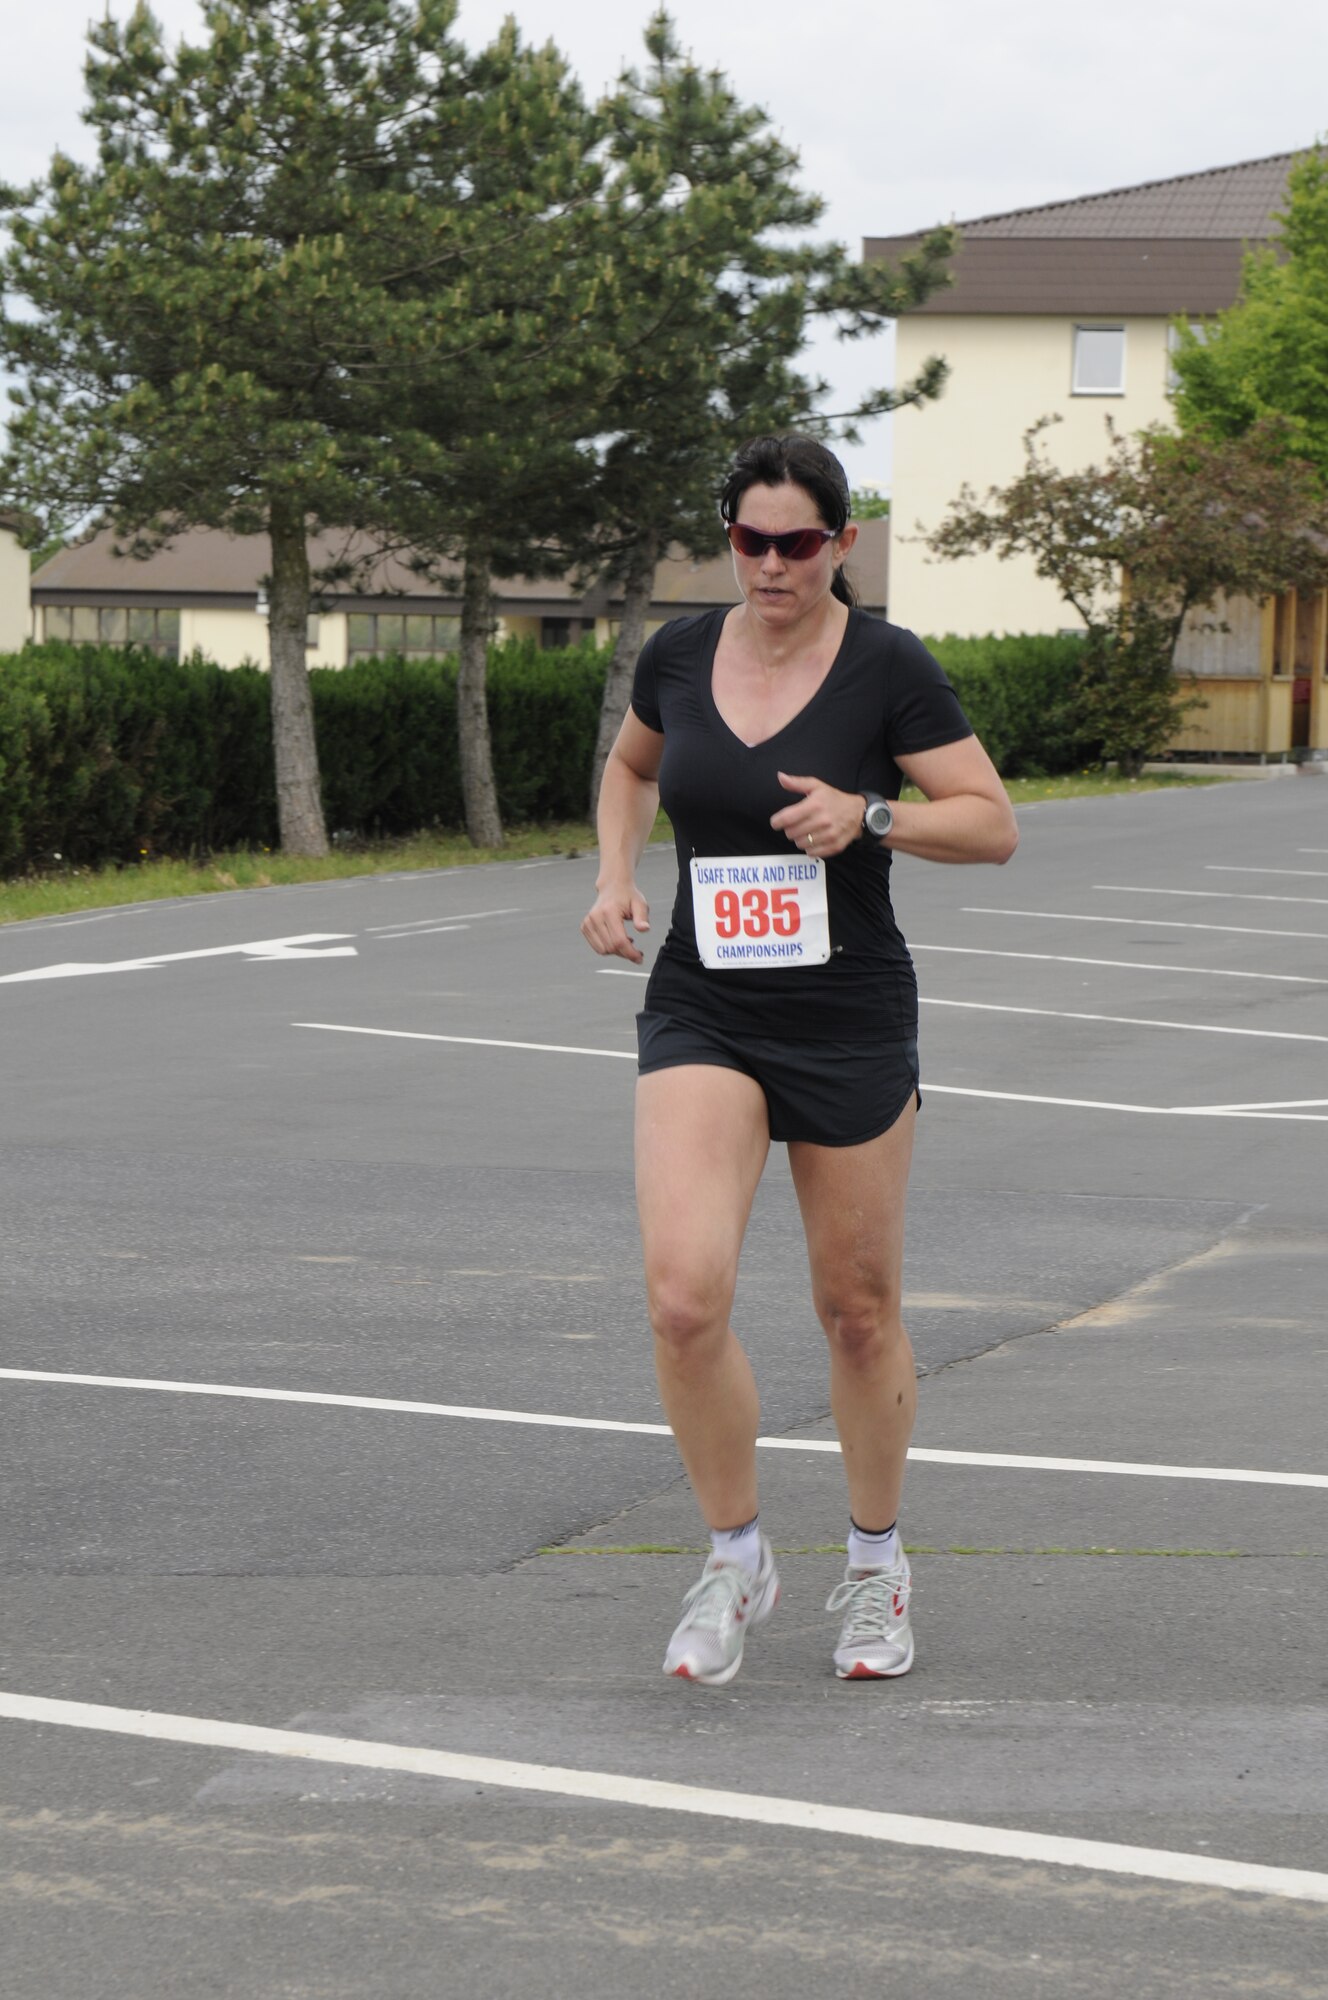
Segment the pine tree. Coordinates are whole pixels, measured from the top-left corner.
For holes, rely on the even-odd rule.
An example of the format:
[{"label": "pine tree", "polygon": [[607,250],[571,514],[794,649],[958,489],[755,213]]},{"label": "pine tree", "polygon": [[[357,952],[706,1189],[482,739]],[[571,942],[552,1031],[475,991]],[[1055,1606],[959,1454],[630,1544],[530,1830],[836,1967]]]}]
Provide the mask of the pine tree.
[{"label": "pine tree", "polygon": [[271,677],[281,837],[290,852],[326,851],[305,656],[310,590],[307,537],[318,525],[377,528],[391,518],[395,492],[442,474],[447,447],[408,419],[412,385],[473,358],[508,333],[502,306],[480,296],[480,278],[497,245],[508,255],[526,222],[486,198],[482,160],[514,143],[490,121],[482,77],[453,35],[454,0],[208,0],[203,40],[169,53],[156,20],[140,5],[122,27],[107,19],[91,28],[86,118],[97,138],[96,162],[86,168],[58,154],[41,184],[5,193],[13,231],[4,284],[30,311],[0,324],[0,354],[22,377],[0,488],[30,511],[38,534],[98,515],[111,521],[131,553],[143,553],[192,524],[269,535]]},{"label": "pine tree", "polygon": [[435,360],[409,387],[403,413],[434,444],[435,456],[391,495],[391,527],[403,538],[416,570],[452,587],[456,565],[463,570],[458,682],[459,748],[467,831],[477,846],[498,847],[503,839],[501,807],[492,767],[485,685],[495,577],[561,575],[589,520],[596,463],[588,440],[598,427],[600,399],[621,365],[613,341],[587,338],[609,270],[596,208],[604,177],[597,150],[604,130],[554,47],[526,48],[511,21],[474,66],[476,121],[472,135],[470,177],[474,201],[505,221],[467,274],[469,310],[485,337]]},{"label": "pine tree", "polygon": [[660,9],[645,30],[648,67],[625,73],[610,104],[612,175],[604,220],[613,242],[613,282],[600,299],[623,364],[599,418],[606,441],[600,482],[597,553],[623,590],[624,616],[606,688],[592,780],[592,808],[603,766],[625,712],[658,560],[672,544],[699,558],[723,548],[716,496],[735,446],[750,434],[797,429],[853,435],[857,422],[940,393],[946,365],[934,358],[905,389],[875,391],[831,419],[819,414],[827,385],[800,372],[798,364],[812,319],[831,319],[845,338],[860,338],[943,285],[954,236],[947,230],[933,231],[900,269],[852,264],[843,245],[807,241],[825,203],[797,183],[797,158],[774,133],[763,110],[742,103],[722,73],[701,70],[684,54],[668,14]]}]

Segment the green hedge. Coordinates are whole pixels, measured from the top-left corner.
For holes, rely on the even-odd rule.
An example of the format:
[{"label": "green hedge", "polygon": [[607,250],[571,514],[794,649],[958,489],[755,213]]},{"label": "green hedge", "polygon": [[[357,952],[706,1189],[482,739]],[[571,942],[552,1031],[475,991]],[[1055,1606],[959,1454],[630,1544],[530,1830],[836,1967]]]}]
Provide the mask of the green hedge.
[{"label": "green hedge", "polygon": [[[51,644],[0,659],[0,874],[62,860],[77,866],[277,843],[267,675],[254,667],[223,670],[197,656],[176,664],[134,649]],[[463,822],[456,734],[456,662],[382,658],[311,674],[328,829],[354,835],[395,835]],[[607,660],[593,645],[545,652],[532,642],[510,642],[489,653],[489,707],[500,810],[509,822],[576,819],[583,815]],[[1082,649],[1076,638],[1029,637],[930,640],[978,733],[1004,775],[1052,774],[1098,761],[1101,749],[1076,721],[1075,689]]]},{"label": "green hedge", "polygon": [[[0,659],[0,874],[61,860],[77,866],[277,843],[268,676],[254,667],[224,670],[196,656],[176,664],[136,649],[51,644]],[[455,660],[370,659],[343,670],[315,670],[311,675],[328,828],[355,835],[392,835],[463,823],[456,734]],[[489,672],[491,726],[500,809],[509,821],[582,817],[608,655],[590,646],[545,652],[529,641],[491,648]]]},{"label": "green hedge", "polygon": [[1023,635],[964,638],[951,635],[926,642],[943,666],[969,719],[1003,777],[1054,775],[1100,762],[1103,744],[1082,723],[1077,692],[1084,642],[1076,636]]},{"label": "green hedge", "polygon": [[266,677],[254,668],[225,672],[200,659],[166,663],[147,651],[51,644],[0,659],[0,870],[7,872],[59,858],[78,865],[135,858],[141,853],[217,849],[251,840],[271,844],[275,813]]},{"label": "green hedge", "polygon": [[[330,830],[397,836],[432,825],[457,826],[464,822],[457,741],[455,662],[385,658],[363,661],[346,670],[320,669],[311,674],[325,809]],[[584,818],[608,653],[590,645],[545,651],[532,641],[513,641],[491,649],[488,667],[488,706],[499,809],[506,822],[533,822]]]}]

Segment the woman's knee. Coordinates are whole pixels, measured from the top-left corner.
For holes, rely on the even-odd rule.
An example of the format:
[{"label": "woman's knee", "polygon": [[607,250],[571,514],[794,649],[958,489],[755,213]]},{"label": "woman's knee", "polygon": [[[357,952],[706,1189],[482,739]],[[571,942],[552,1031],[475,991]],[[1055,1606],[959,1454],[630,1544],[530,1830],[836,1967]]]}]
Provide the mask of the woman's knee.
[{"label": "woman's knee", "polygon": [[698,1351],[727,1332],[731,1304],[731,1288],[709,1284],[686,1275],[672,1274],[648,1279],[647,1289],[650,1320],[655,1337],[665,1346],[680,1354]]},{"label": "woman's knee", "polygon": [[879,1365],[906,1337],[895,1301],[873,1296],[853,1298],[829,1298],[818,1302],[818,1315],[831,1348],[838,1357],[849,1366],[867,1369]]}]

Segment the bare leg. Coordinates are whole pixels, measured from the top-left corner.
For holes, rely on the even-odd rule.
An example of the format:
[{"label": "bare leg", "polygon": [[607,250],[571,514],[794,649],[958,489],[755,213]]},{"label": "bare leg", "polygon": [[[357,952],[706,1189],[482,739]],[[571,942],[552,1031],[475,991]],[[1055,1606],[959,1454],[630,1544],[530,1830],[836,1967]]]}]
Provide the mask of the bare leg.
[{"label": "bare leg", "polygon": [[651,1073],[638,1080],[636,1132],[637,1191],[657,1374],[662,1401],[697,1501],[710,1528],[741,1526],[758,1512],[755,1446],[760,1407],[750,1364],[729,1323],[742,1239],[770,1143],[764,1093],[752,1079],[734,1070],[690,1064]]},{"label": "bare leg", "polygon": [[861,1147],[830,1148],[796,1141],[787,1148],[807,1237],[815,1306],[830,1345],[831,1405],[842,1447],[853,1519],[864,1529],[879,1531],[896,1521],[916,1407],[916,1373],[912,1350],[900,1316],[905,1200],[916,1113],[912,1100],[890,1131]]}]

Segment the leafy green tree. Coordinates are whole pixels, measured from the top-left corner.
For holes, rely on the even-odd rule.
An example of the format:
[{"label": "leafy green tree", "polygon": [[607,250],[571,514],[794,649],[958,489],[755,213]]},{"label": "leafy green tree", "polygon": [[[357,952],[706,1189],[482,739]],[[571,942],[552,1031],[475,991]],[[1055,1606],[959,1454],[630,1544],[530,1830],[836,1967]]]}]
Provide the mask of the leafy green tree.
[{"label": "leafy green tree", "polygon": [[145,553],[191,524],[269,535],[271,691],[282,843],[293,852],[326,850],[305,652],[311,588],[306,537],[316,526],[377,527],[391,519],[394,493],[443,472],[448,446],[403,419],[410,388],[424,377],[459,367],[505,333],[503,310],[479,285],[496,245],[508,255],[530,221],[486,200],[483,161],[520,144],[520,134],[497,129],[477,67],[453,38],[454,0],[206,0],[203,40],[168,53],[159,25],[141,4],[122,27],[107,19],[91,28],[86,118],[97,138],[96,162],[87,168],[57,154],[44,182],[5,194],[12,236],[3,282],[29,309],[0,323],[0,355],[22,377],[0,487],[36,516],[35,537],[102,513],[134,553]]},{"label": "leafy green tree", "polygon": [[1101,736],[1106,756],[1131,775],[1172,736],[1179,714],[1201,702],[1175,674],[1175,652],[1185,621],[1196,610],[1215,610],[1223,596],[1261,599],[1294,588],[1321,588],[1328,580],[1328,506],[1314,466],[1290,453],[1286,426],[1268,418],[1238,438],[1179,437],[1156,426],[1128,440],[1111,433],[1106,463],[1066,473],[1053,463],[1043,437],[1052,419],[1042,419],[1025,434],[1026,464],[1018,478],[980,498],[966,486],[926,545],[944,561],[979,553],[1029,560],[1079,616],[1088,631],[1078,697],[1086,729]]},{"label": "leafy green tree", "polygon": [[669,15],[661,9],[646,27],[647,68],[625,73],[611,101],[610,182],[603,210],[610,249],[598,302],[601,321],[623,362],[598,411],[603,443],[596,538],[588,563],[621,584],[625,611],[606,688],[592,783],[592,801],[628,700],[658,559],[672,544],[699,558],[724,547],[715,498],[734,448],[743,438],[763,431],[839,427],[851,437],[855,422],[938,394],[947,370],[936,358],[903,390],[874,392],[834,418],[817,415],[827,387],[797,370],[812,318],[831,319],[845,338],[860,338],[941,286],[954,240],[949,230],[934,231],[898,269],[853,264],[842,245],[806,241],[825,204],[797,184],[797,158],[772,131],[764,111],[742,104],[721,72],[700,70],[682,51]]},{"label": "leafy green tree", "polygon": [[1287,449],[1315,465],[1328,482],[1328,150],[1318,147],[1296,159],[1289,176],[1288,200],[1278,243],[1247,255],[1240,295],[1236,304],[1197,331],[1180,323],[1174,364],[1180,382],[1175,405],[1181,427],[1221,437],[1239,437],[1269,415],[1283,418]]},{"label": "leafy green tree", "polygon": [[600,401],[621,366],[615,340],[589,334],[606,283],[607,251],[601,211],[603,118],[590,110],[556,48],[525,48],[512,22],[476,65],[473,81],[484,119],[471,170],[473,199],[505,222],[467,278],[469,309],[485,336],[435,361],[408,386],[403,407],[407,422],[430,436],[438,455],[393,491],[392,518],[417,572],[452,590],[460,565],[462,606],[458,669],[458,737],[467,830],[477,846],[498,847],[503,841],[502,810],[495,781],[486,700],[486,670],[495,577],[562,575],[589,526],[597,467],[590,441],[600,425]]}]

